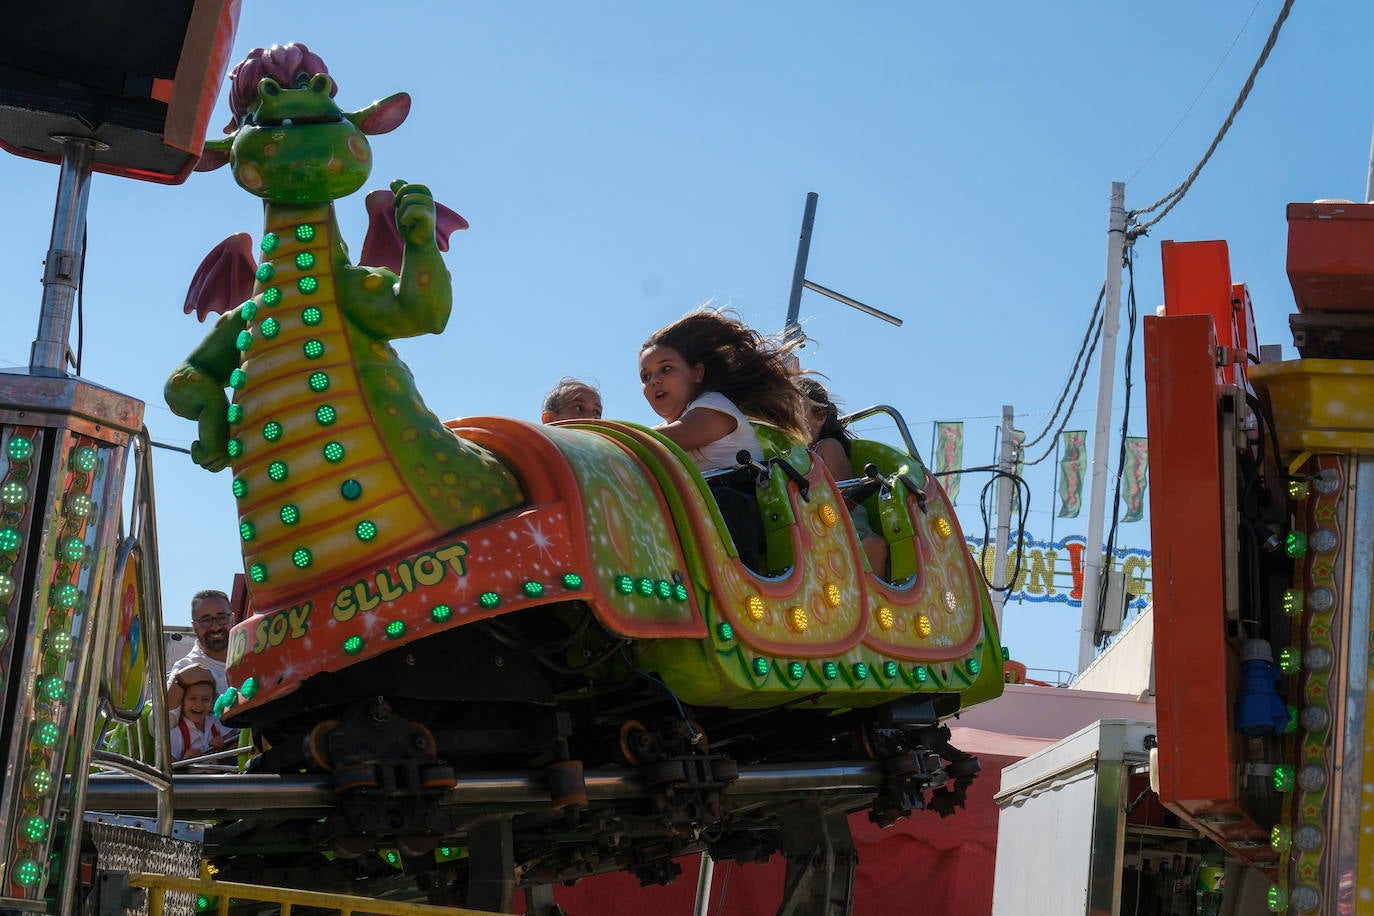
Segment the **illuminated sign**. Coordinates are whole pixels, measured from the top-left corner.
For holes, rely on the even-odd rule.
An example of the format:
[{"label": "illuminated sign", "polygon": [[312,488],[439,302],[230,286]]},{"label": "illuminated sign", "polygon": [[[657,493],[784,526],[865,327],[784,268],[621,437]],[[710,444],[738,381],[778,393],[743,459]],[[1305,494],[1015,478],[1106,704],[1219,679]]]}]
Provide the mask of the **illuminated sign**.
[{"label": "illuminated sign", "polygon": [[[1083,557],[1087,542],[1082,535],[1068,536],[1057,541],[1042,541],[1024,533],[1010,543],[1003,581],[1010,582],[1014,573],[1016,578],[1007,597],[1007,601],[1054,602],[1081,608],[1084,570]],[[1152,576],[1151,553],[1147,548],[1115,548],[1110,557],[1104,556],[1103,570],[1114,569],[1124,573],[1126,590],[1130,597],[1127,604],[1128,609],[1144,608],[1152,598]],[[990,582],[994,566],[994,545],[981,538],[966,538],[969,548]],[[1021,564],[1017,571],[1018,552]]]}]

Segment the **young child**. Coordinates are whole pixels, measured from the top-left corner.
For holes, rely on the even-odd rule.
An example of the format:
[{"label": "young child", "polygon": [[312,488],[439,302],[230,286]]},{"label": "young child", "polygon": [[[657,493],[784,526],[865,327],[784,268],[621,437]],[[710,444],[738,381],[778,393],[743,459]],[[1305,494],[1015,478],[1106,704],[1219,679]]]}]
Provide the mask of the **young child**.
[{"label": "young child", "polygon": [[174,715],[170,731],[170,754],[174,761],[184,760],[220,750],[230,745],[230,738],[236,734],[236,730],[226,728],[211,711],[215,702],[213,681],[197,680],[188,684],[184,691],[179,715]]},{"label": "young child", "polygon": [[[802,377],[796,380],[796,385],[807,399],[811,450],[826,466],[837,481],[853,479],[855,475],[849,456],[852,437],[848,430],[839,420],[837,406],[831,399],[825,386],[811,378]],[[888,549],[885,539],[872,528],[865,506],[855,503],[849,510],[855,529],[873,572],[880,576],[886,577]]]},{"label": "young child", "polygon": [[563,377],[545,397],[540,421],[545,424],[557,421],[570,420],[601,419],[602,415],[602,399],[600,393],[593,385],[571,377]]},{"label": "young child", "polygon": [[[791,348],[776,346],[733,317],[714,311],[697,311],[651,334],[640,351],[640,375],[644,394],[653,410],[665,421],[655,428],[683,449],[701,472],[738,467],[738,454],[744,450],[756,461],[763,461],[762,449],[747,417],[751,416],[775,425],[806,442],[802,397],[790,380],[786,360]],[[765,539],[754,483],[726,477],[709,482],[741,563],[764,573]]]},{"label": "young child", "polygon": [[655,428],[686,451],[701,472],[737,466],[736,454],[745,449],[757,460],[762,460],[761,446],[749,423],[749,417],[767,422],[809,442],[803,411],[803,400],[788,372],[787,360],[794,346],[773,344],[737,319],[717,311],[704,310],[690,314],[652,334],[640,349],[639,362],[644,395],[654,412],[665,421]]}]

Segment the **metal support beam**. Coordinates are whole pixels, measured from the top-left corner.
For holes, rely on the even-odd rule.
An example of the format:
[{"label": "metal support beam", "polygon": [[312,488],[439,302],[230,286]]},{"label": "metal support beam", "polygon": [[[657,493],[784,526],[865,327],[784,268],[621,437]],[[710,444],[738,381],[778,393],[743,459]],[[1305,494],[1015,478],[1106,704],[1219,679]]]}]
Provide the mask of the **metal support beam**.
[{"label": "metal support beam", "polygon": [[858,862],[845,811],[827,811],[815,803],[801,803],[782,818],[781,843],[787,866],[783,900],[776,916],[848,916],[852,913],[854,874]]},{"label": "metal support beam", "polygon": [[789,294],[788,306],[784,328],[784,340],[789,343],[803,337],[799,322],[800,303],[805,280],[805,275],[818,198],[817,192],[808,192],[806,199],[793,276]]},{"label": "metal support beam", "polygon": [[[1013,481],[1002,475],[998,480],[996,491],[997,521],[992,576],[993,591],[991,596],[998,630],[1002,631],[1003,609],[1007,596],[1006,566],[1009,550],[1011,509]],[[1003,405],[1002,413],[998,467],[1005,474],[1014,474],[1015,464],[1014,411],[1012,405]]]},{"label": "metal support beam", "polygon": [[69,338],[73,308],[77,294],[82,263],[90,182],[94,153],[100,142],[83,138],[62,138],[63,154],[50,243],[45,264],[43,283],[44,288],[38,332],[31,349],[30,372],[36,375],[64,375],[69,364]]},{"label": "metal support beam", "polygon": [[1125,183],[1113,182],[1111,186],[1106,262],[1106,275],[1100,347],[1100,368],[1092,452],[1091,490],[1087,533],[1084,554],[1084,580],[1077,670],[1080,674],[1092,661],[1095,655],[1102,562],[1103,534],[1108,472],[1107,464],[1111,441],[1110,428],[1120,307],[1122,270],[1126,223],[1124,203]]},{"label": "metal support beam", "polygon": [[510,912],[515,888],[513,837],[511,817],[499,816],[477,822],[469,829],[468,838],[469,860],[469,879],[466,904],[471,909],[499,912]]}]

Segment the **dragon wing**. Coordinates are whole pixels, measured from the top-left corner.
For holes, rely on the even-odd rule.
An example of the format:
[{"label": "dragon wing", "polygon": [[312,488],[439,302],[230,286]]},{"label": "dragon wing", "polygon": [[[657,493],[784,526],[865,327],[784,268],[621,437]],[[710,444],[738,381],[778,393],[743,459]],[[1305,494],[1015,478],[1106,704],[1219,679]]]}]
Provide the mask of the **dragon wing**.
[{"label": "dragon wing", "polygon": [[184,302],[184,313],[189,314],[195,313],[199,321],[204,321],[209,314],[222,314],[232,310],[252,295],[255,279],[254,275],[256,267],[251,236],[247,233],[237,233],[220,242],[203,260],[194,274]]},{"label": "dragon wing", "polygon": [[[396,274],[401,273],[403,244],[396,225],[393,191],[379,189],[368,193],[365,203],[369,223],[358,261],[359,265],[390,268]],[[449,236],[455,231],[468,228],[468,222],[459,214],[436,201],[436,241],[440,251],[447,251],[449,247]]]}]

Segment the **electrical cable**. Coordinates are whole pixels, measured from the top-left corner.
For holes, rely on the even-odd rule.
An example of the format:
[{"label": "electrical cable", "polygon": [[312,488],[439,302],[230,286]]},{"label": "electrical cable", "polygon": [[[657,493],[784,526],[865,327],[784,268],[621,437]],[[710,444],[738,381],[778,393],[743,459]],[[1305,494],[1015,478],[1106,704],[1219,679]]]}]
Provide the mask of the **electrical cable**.
[{"label": "electrical cable", "polygon": [[[1105,282],[1100,290],[1072,368],[1054,410],[1041,433],[1030,441],[1022,444],[1022,449],[1028,449],[1039,443],[1049,431],[1063,406],[1075,378],[1079,376],[1079,368],[1086,350],[1088,363],[1090,363],[1100,333],[1102,320],[1101,309],[1105,295]],[[1079,378],[1078,387],[1073,396],[1076,404],[1077,395],[1083,384],[1082,378]],[[1065,425],[1073,409],[1070,403],[1069,414],[1065,415]],[[1086,377],[1086,363],[1081,374]]]},{"label": "electrical cable", "polygon": [[631,660],[626,650],[626,645],[623,640],[620,649],[621,657],[633,673],[662,689],[674,703],[681,719],[686,725],[689,733],[693,739],[693,744],[696,744],[700,734],[688,715],[677,696],[664,681],[640,669],[635,662]]},{"label": "electrical cable", "polygon": [[1205,93],[1238,43],[1263,0],[1256,1],[1232,41],[1214,69],[1197,93],[1193,100],[1172,128],[1149,155],[1125,181],[1128,185],[1162,149],[1182,125]]},{"label": "electrical cable", "polygon": [[983,564],[978,564],[980,572],[989,590],[1007,593],[1013,591],[1020,575],[1023,557],[1019,546],[1020,540],[1024,535],[1028,519],[1031,491],[1025,480],[1018,475],[994,467],[980,470],[993,470],[993,475],[980,492],[980,512],[984,525],[983,537],[982,541],[984,550],[991,542],[990,538],[991,528],[988,495],[993,485],[1001,478],[1005,477],[1012,481],[1013,485],[1024,491],[1024,495],[1013,502],[1019,502],[1017,525],[1018,546],[1015,557],[1012,574],[1004,586],[995,586],[989,581]]},{"label": "electrical cable", "polygon": [[1152,212],[1160,207],[1164,207],[1156,216],[1127,230],[1127,240],[1144,235],[1151,227],[1159,222],[1185,195],[1226,135],[1253,87],[1256,78],[1276,43],[1279,33],[1292,8],[1294,0],[1285,0],[1266,42],[1239,95],[1207,151],[1180,185],[1147,208],[1129,211],[1127,215],[1129,220]]},{"label": "electrical cable", "polygon": [[[1116,477],[1117,483],[1116,497],[1113,501],[1112,521],[1104,550],[1109,567],[1114,550],[1120,517],[1121,498],[1120,489],[1127,452],[1127,439],[1129,430],[1131,395],[1133,385],[1131,368],[1135,333],[1137,321],[1137,308],[1134,284],[1133,259],[1133,248],[1127,246],[1124,259],[1128,280],[1126,303],[1128,332],[1124,360],[1124,407]],[[1101,647],[1103,643],[1102,625],[1104,621],[1106,588],[1099,588],[1097,592],[1097,606],[1095,614],[1094,645]]]},{"label": "electrical cable", "polygon": [[86,262],[88,228],[83,223],[83,235],[76,294],[77,338],[77,348],[75,358],[75,374],[79,377],[82,373],[82,369],[84,346],[84,277]]},{"label": "electrical cable", "polygon": [[1039,458],[1023,463],[1027,466],[1033,466],[1041,463],[1053,453],[1055,442],[1067,426],[1082,390],[1087,376],[1087,371],[1100,339],[1103,319],[1099,315],[1094,334],[1087,356],[1087,360],[1084,364],[1077,385],[1062,422],[1057,430],[1049,448]]}]

